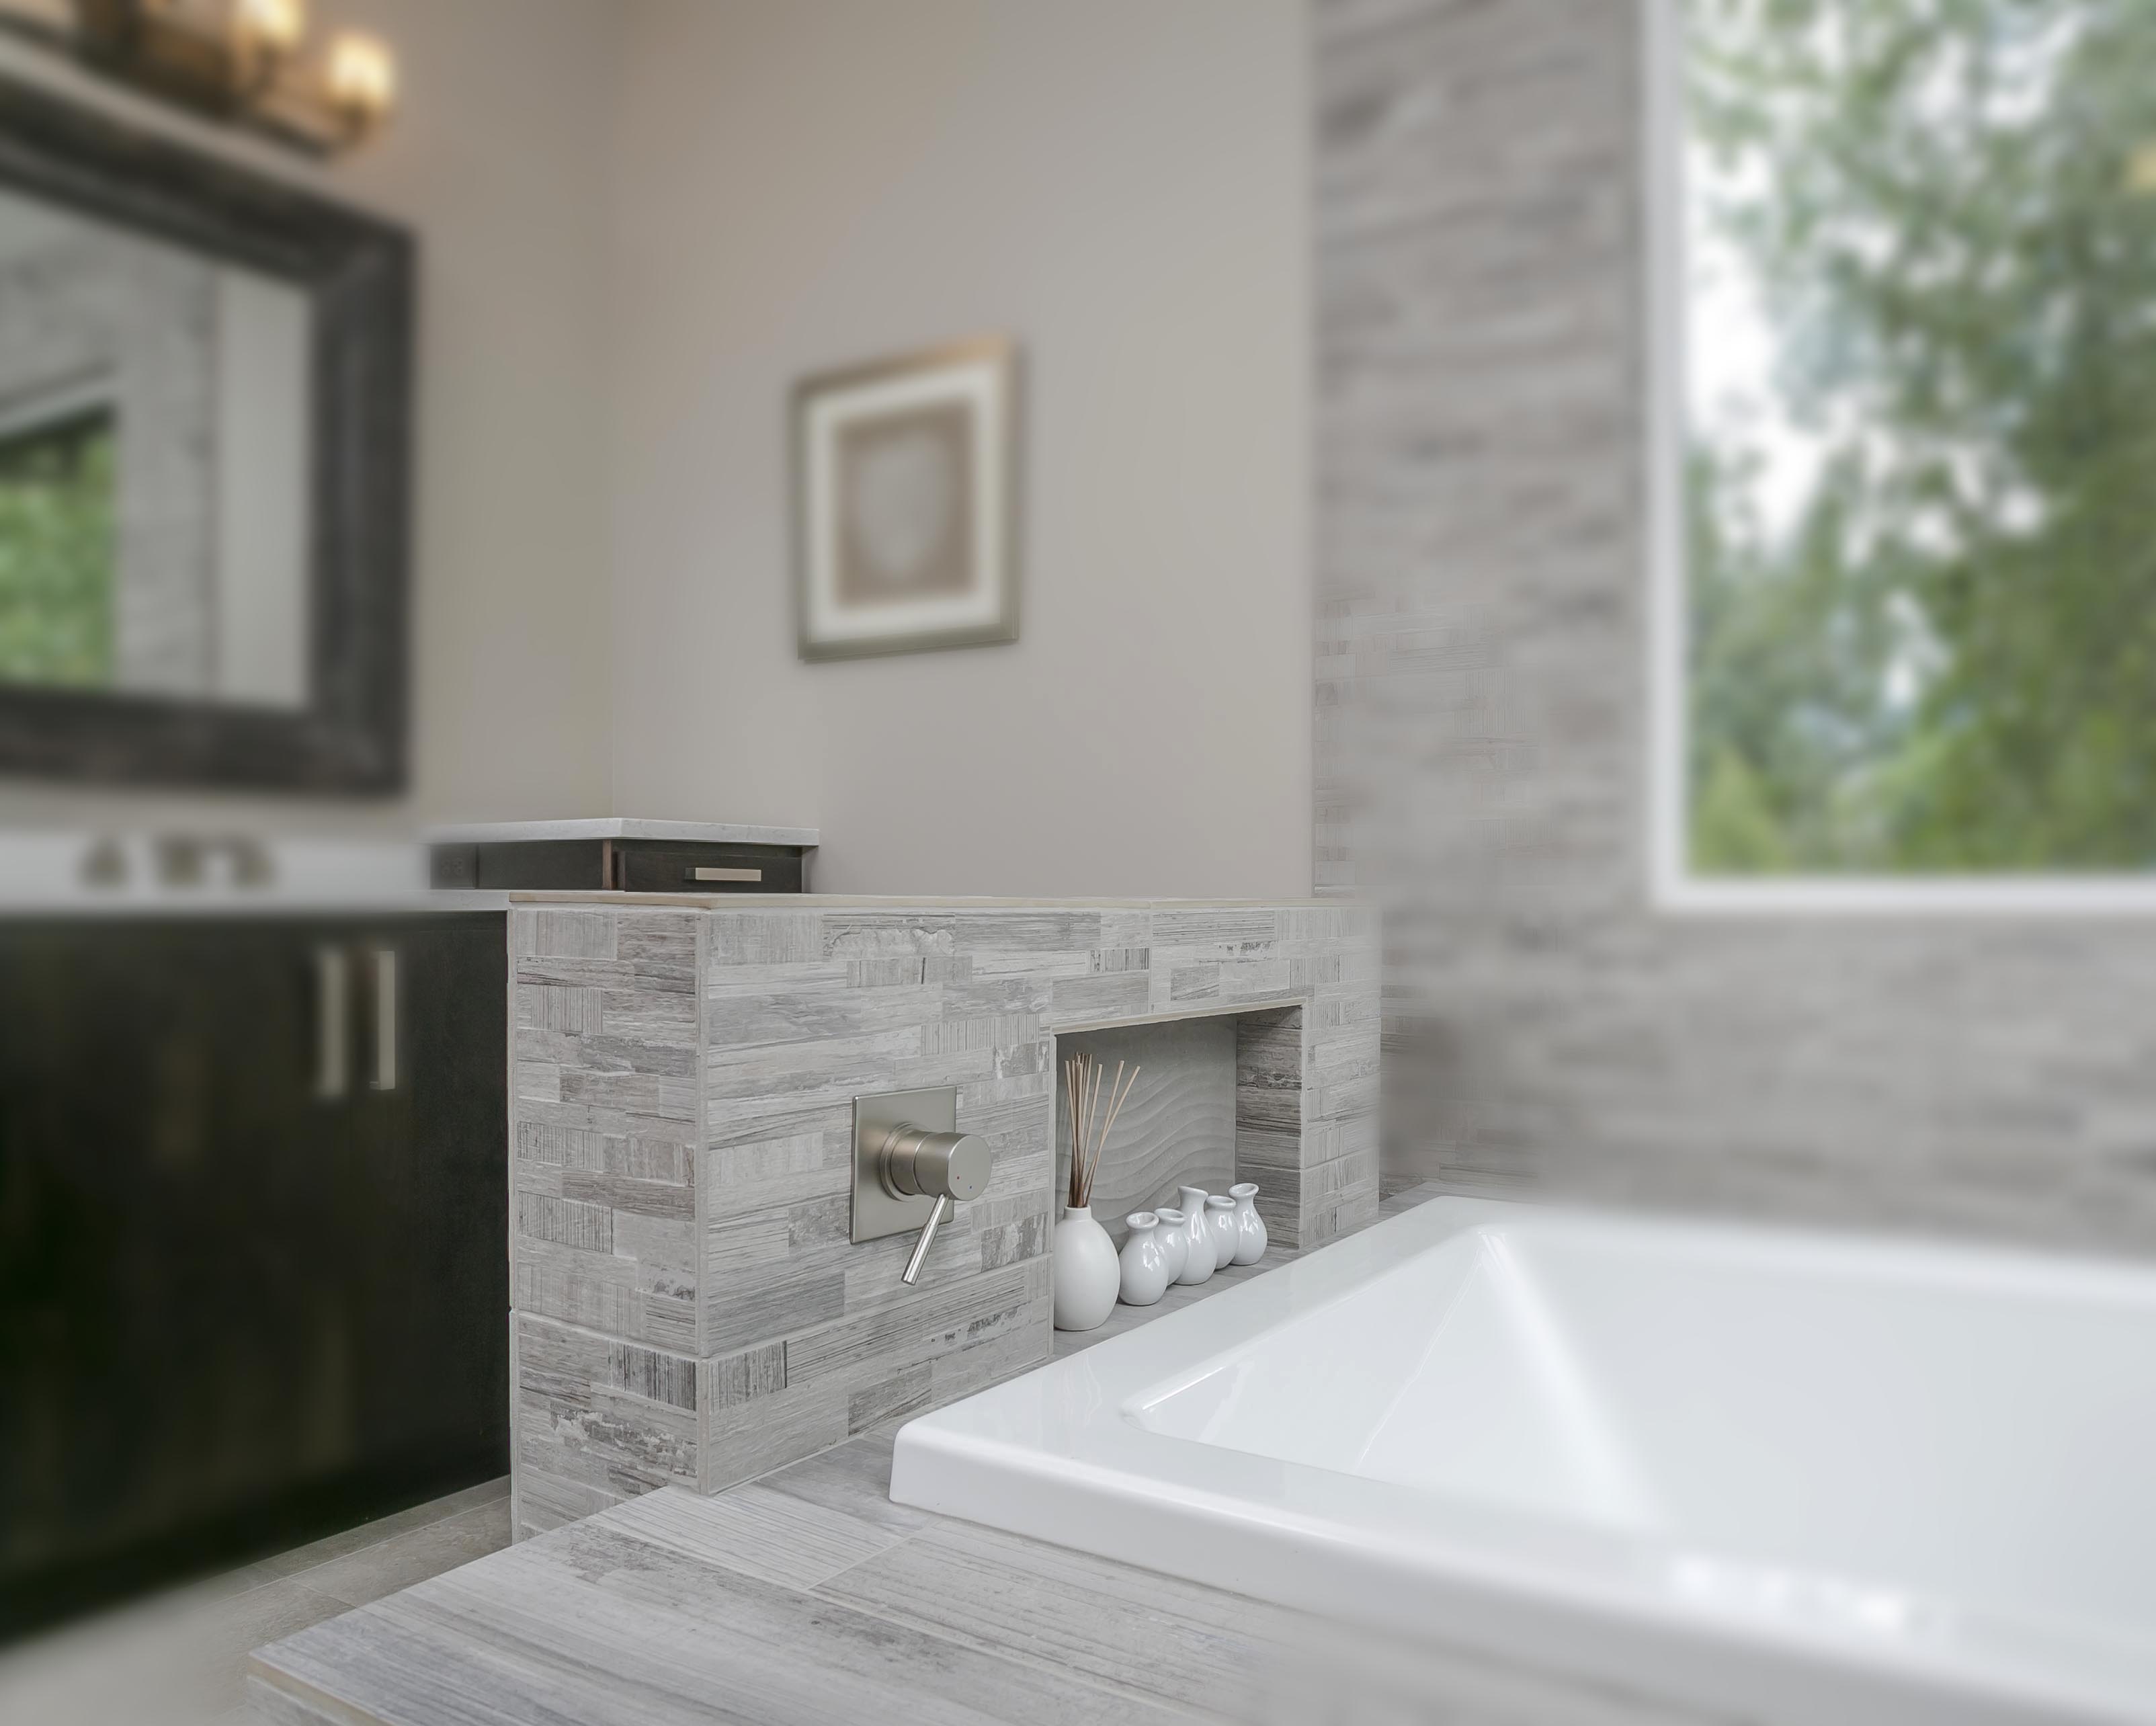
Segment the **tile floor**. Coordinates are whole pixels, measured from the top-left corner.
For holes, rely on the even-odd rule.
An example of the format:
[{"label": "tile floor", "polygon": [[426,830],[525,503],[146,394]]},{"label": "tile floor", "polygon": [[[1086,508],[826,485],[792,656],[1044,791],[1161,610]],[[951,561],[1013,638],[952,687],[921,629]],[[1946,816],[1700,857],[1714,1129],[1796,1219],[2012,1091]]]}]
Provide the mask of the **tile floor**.
[{"label": "tile floor", "polygon": [[0,1651],[0,1726],[225,1726],[247,1720],[241,1668],[249,1651],[507,1546],[510,1536],[508,1481],[506,1477],[412,1508],[234,1570],[72,1625]]}]

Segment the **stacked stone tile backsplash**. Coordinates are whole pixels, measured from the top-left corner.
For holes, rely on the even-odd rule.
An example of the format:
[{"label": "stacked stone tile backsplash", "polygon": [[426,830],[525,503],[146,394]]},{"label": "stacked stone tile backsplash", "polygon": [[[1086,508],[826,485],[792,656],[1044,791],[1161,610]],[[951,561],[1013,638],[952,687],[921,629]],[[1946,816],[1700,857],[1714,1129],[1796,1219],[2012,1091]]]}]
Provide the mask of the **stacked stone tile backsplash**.
[{"label": "stacked stone tile backsplash", "polygon": [[[889,1419],[951,1400],[1049,1355],[1049,1234],[1059,1205],[1054,1129],[1057,1032],[1209,1012],[1240,1014],[1234,1128],[1237,1172],[1261,1184],[1276,1237],[1307,1246],[1376,1215],[1378,988],[1373,919],[1357,905],[823,901],[643,902],[614,900],[522,902],[512,911],[512,1273],[516,1528],[531,1533],[668,1483],[711,1492]],[[956,1086],[961,1126],[988,1139],[995,1158],[989,1189],[945,1226],[916,1289],[898,1282],[911,1236],[850,1244],[851,1103],[858,1093]]]}]

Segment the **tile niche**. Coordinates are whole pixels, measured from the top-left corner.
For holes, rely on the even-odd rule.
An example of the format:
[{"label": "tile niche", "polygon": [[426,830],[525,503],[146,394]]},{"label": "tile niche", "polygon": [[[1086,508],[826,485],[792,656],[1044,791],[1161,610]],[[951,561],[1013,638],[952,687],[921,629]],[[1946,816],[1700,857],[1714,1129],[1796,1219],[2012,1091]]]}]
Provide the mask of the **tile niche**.
[{"label": "tile niche", "polygon": [[1101,1153],[1092,1194],[1092,1211],[1120,1246],[1127,1232],[1124,1220],[1132,1212],[1176,1203],[1178,1188],[1189,1184],[1217,1194],[1239,1180],[1259,1184],[1258,1206],[1271,1232],[1292,1239],[1299,1225],[1302,1008],[1293,1006],[1248,1012],[1184,1016],[1059,1033],[1054,1040],[1056,1096],[1055,1204],[1060,1208],[1066,1191],[1070,1142],[1065,1060],[1082,1050],[1101,1062],[1111,1081],[1121,1063],[1139,1069],[1130,1095]]}]

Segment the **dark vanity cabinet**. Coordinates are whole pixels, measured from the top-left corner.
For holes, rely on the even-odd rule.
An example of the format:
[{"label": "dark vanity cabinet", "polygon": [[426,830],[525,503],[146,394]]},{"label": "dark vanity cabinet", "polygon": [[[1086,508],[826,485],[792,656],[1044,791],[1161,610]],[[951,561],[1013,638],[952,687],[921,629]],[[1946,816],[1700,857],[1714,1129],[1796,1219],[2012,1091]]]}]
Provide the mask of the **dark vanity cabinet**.
[{"label": "dark vanity cabinet", "polygon": [[505,926],[501,913],[444,912],[385,917],[0,922],[0,1635],[192,1569],[238,1562],[507,1472]]}]

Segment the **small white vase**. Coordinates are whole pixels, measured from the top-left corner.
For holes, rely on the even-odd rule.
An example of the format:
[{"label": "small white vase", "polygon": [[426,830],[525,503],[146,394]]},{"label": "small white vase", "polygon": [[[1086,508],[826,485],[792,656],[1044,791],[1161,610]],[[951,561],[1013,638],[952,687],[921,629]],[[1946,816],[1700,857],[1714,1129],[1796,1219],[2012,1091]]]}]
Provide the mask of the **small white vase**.
[{"label": "small white vase", "polygon": [[1211,1278],[1216,1262],[1214,1239],[1205,1220],[1205,1203],[1207,1196],[1204,1189],[1187,1186],[1179,1189],[1179,1207],[1186,1215],[1183,1233],[1187,1246],[1186,1261],[1176,1280],[1182,1284],[1200,1284]]},{"label": "small white vase", "polygon": [[1159,1302],[1172,1278],[1167,1249],[1161,1240],[1161,1221],[1155,1212],[1137,1212],[1125,1219],[1130,1232],[1120,1255],[1120,1298],[1127,1304],[1142,1307]]},{"label": "small white vase", "polygon": [[1188,1257],[1187,1219],[1183,1211],[1163,1205],[1154,1211],[1158,1221],[1157,1235],[1168,1264],[1170,1282],[1179,1282]]},{"label": "small white vase", "polygon": [[1063,1220],[1055,1228],[1052,1244],[1053,1323],[1057,1329],[1081,1332],[1096,1328],[1108,1318],[1116,1302],[1122,1276],[1114,1245],[1106,1229],[1093,1218],[1089,1207],[1066,1206]]},{"label": "small white vase", "polygon": [[1254,1206],[1259,1189],[1255,1183],[1243,1183],[1230,1186],[1229,1194],[1235,1204],[1236,1244],[1233,1261],[1240,1266],[1255,1263],[1264,1256],[1269,1244],[1269,1234],[1265,1222]]},{"label": "small white vase", "polygon": [[1234,1263],[1239,1242],[1235,1212],[1235,1200],[1225,1194],[1216,1194],[1207,1197],[1205,1215],[1208,1230],[1213,1240],[1216,1266],[1224,1267]]}]

